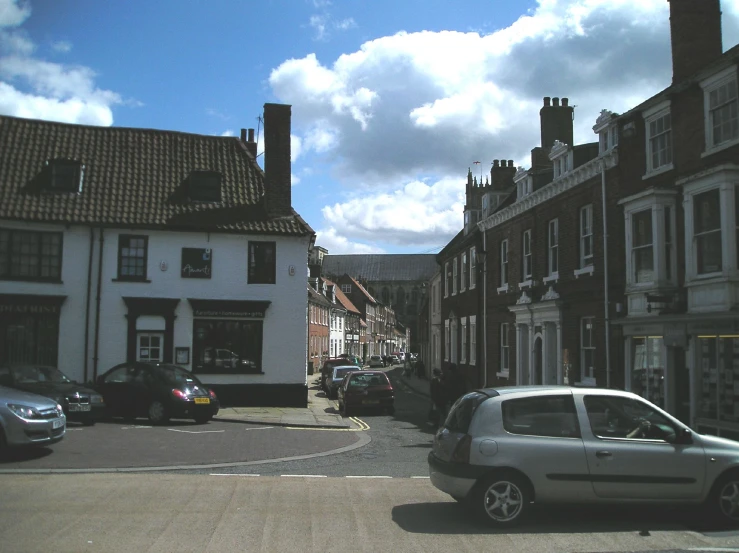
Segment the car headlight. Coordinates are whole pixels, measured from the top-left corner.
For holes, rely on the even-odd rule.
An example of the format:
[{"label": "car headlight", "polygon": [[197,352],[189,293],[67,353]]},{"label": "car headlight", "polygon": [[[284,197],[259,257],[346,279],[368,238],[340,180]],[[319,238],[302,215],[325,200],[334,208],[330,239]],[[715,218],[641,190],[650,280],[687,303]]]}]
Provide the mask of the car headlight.
[{"label": "car headlight", "polygon": [[[42,419],[41,415],[38,410],[33,407],[20,404],[7,404],[8,408],[17,416],[20,418],[29,420]],[[61,406],[57,405],[57,409],[61,410]]]},{"label": "car headlight", "polygon": [[59,404],[56,405],[56,410],[59,416],[63,416],[63,409],[61,405]]},{"label": "car headlight", "polygon": [[90,402],[93,404],[101,404],[105,401],[103,401],[103,397],[101,395],[93,394],[90,397]]}]

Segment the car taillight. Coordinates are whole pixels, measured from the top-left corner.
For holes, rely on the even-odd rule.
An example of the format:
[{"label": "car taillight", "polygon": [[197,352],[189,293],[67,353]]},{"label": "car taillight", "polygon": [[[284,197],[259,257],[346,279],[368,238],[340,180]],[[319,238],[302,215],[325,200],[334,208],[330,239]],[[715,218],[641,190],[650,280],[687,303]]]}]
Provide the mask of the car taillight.
[{"label": "car taillight", "polygon": [[214,400],[215,400],[218,398],[213,390],[210,390],[209,393],[210,398]]},{"label": "car taillight", "polygon": [[450,460],[451,462],[460,463],[469,463],[472,439],[470,435],[465,434],[460,440],[455,448]]},{"label": "car taillight", "polygon": [[179,389],[173,389],[172,391],[172,395],[176,398],[186,400],[187,398],[187,394],[181,390]]}]

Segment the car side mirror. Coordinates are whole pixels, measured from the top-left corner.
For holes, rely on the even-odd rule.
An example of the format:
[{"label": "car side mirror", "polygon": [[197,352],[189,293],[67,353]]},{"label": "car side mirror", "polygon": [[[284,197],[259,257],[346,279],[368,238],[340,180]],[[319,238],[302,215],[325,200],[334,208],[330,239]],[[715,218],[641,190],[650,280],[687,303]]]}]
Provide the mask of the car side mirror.
[{"label": "car side mirror", "polygon": [[693,443],[692,436],[692,431],[687,428],[682,428],[678,430],[676,435],[673,440],[674,444],[682,445],[689,444]]}]

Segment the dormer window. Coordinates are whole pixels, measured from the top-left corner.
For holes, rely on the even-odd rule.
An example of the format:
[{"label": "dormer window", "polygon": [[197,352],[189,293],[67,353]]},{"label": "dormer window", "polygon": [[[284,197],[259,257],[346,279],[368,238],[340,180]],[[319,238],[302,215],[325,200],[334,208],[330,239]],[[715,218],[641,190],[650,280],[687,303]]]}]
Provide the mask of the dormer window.
[{"label": "dormer window", "polygon": [[604,109],[601,113],[593,127],[593,131],[599,136],[599,154],[603,154],[618,145],[618,114],[609,111]]},{"label": "dormer window", "polygon": [[82,185],[84,167],[79,161],[64,159],[55,159],[47,162],[50,170],[50,178],[48,182],[48,189],[53,192],[68,192],[81,193]]},{"label": "dormer window", "polygon": [[197,170],[190,173],[187,186],[188,196],[191,201],[210,202],[221,202],[221,174],[215,171]]}]

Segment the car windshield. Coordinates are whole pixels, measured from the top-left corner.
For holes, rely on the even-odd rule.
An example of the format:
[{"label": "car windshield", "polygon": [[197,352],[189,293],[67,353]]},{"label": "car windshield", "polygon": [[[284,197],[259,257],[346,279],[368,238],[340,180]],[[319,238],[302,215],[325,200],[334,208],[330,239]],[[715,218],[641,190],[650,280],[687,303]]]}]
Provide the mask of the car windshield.
[{"label": "car windshield", "polygon": [[364,387],[385,385],[389,384],[387,377],[384,373],[367,373],[363,374],[353,374],[348,384],[349,387]]},{"label": "car windshield", "polygon": [[336,368],[334,372],[334,379],[343,379],[346,374],[355,370],[356,370],[356,367],[347,367],[345,368]]},{"label": "car windshield", "polygon": [[168,384],[175,385],[201,385],[200,381],[188,371],[177,366],[173,365],[159,365],[156,367],[156,371]]},{"label": "car windshield", "polygon": [[40,382],[59,383],[68,383],[73,382],[56,368],[50,367],[24,366],[11,369],[16,383],[36,383]]}]

